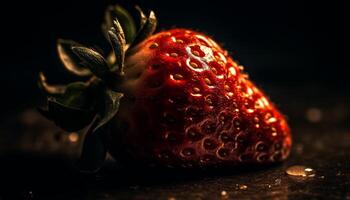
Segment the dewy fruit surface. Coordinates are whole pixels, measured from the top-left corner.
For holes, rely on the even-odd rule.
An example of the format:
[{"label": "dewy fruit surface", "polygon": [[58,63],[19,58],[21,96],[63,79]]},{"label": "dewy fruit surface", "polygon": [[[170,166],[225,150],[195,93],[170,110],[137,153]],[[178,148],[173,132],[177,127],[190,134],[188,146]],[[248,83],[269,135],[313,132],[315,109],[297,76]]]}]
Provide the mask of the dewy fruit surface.
[{"label": "dewy fruit surface", "polygon": [[193,167],[228,166],[242,164],[271,163],[281,161],[288,156],[291,146],[290,130],[284,118],[260,90],[254,86],[243,71],[243,67],[238,65],[226,52],[210,38],[200,33],[183,29],[173,29],[168,31],[164,31],[152,36],[136,46],[130,56],[126,57],[124,70],[125,74],[125,80],[119,87],[124,94],[119,110],[112,124],[112,154],[116,157],[123,157],[145,164],[178,167]]},{"label": "dewy fruit surface", "polygon": [[248,78],[243,69],[218,44],[205,34],[185,29],[173,29],[155,34],[157,19],[153,11],[149,11],[147,15],[138,7],[140,25],[137,27],[131,15],[119,5],[107,7],[103,31],[113,50],[107,58],[93,49],[70,40],[59,40],[57,46],[59,56],[67,71],[85,79],[65,85],[49,85],[43,73],[39,75],[39,86],[49,95],[47,109],[41,109],[41,113],[67,131],[81,131],[84,142],[80,157],[80,169],[87,171],[96,171],[101,167],[108,151],[119,163],[134,167],[145,166],[196,168],[235,166],[275,163],[286,159],[290,151],[292,141],[290,131],[285,119],[268,99]]}]

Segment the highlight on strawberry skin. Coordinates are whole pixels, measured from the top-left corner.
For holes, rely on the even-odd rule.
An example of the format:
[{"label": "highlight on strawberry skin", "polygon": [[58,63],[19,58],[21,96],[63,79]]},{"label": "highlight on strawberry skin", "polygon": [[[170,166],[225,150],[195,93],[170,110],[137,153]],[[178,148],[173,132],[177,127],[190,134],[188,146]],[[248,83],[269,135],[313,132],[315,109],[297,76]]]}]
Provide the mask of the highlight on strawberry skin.
[{"label": "highlight on strawberry skin", "polygon": [[67,71],[86,80],[74,82],[67,85],[50,85],[42,72],[39,77],[39,86],[48,94],[47,107],[40,112],[66,131],[79,131],[85,139],[81,154],[80,163],[81,170],[96,171],[103,163],[108,152],[123,165],[130,166],[184,168],[198,168],[229,167],[251,165],[264,165],[283,161],[288,157],[292,143],[290,130],[285,118],[261,90],[250,80],[243,67],[210,37],[200,32],[179,28],[156,32],[157,20],[154,11],[144,12],[138,6],[139,19],[135,20],[129,12],[119,5],[107,7],[103,31],[112,48],[112,53],[104,55],[93,49],[73,41],[60,39],[57,44],[58,55]]}]

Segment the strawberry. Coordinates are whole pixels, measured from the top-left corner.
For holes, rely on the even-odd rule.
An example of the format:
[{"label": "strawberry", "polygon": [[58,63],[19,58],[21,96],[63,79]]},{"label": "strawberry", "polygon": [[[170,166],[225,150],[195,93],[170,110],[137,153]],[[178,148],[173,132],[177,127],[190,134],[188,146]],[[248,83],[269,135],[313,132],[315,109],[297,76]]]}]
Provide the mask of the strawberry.
[{"label": "strawberry", "polygon": [[137,32],[131,15],[119,5],[108,8],[104,26],[105,32],[114,50],[107,59],[96,51],[71,41],[59,40],[58,47],[60,57],[67,70],[77,75],[89,77],[88,82],[78,82],[63,86],[52,86],[47,84],[45,77],[41,73],[40,86],[51,95],[48,101],[48,109],[41,112],[67,131],[79,130],[87,126],[86,139],[82,156],[82,163],[88,165],[87,169],[96,169],[103,161],[107,150],[118,160],[128,163],[153,166],[182,167],[186,168],[199,167],[219,167],[252,164],[266,164],[282,161],[288,156],[291,146],[290,130],[284,118],[266,96],[249,79],[242,66],[238,65],[218,44],[205,34],[185,29],[173,29],[153,34],[157,21],[153,12],[149,13],[148,17],[137,7],[141,17],[139,30]]}]

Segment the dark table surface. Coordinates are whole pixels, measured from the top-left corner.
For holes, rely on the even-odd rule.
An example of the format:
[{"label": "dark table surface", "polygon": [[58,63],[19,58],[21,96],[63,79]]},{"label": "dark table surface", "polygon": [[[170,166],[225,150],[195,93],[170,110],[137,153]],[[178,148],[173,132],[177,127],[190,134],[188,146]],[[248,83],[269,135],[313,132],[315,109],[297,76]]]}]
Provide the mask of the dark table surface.
[{"label": "dark table surface", "polygon": [[[268,90],[274,101],[279,102],[278,106],[288,115],[293,132],[294,145],[291,155],[286,162],[269,167],[244,169],[240,168],[225,169],[208,171],[185,171],[171,170],[165,171],[153,170],[135,170],[118,168],[110,159],[97,175],[91,175],[77,173],[71,164],[76,158],[81,140],[73,133],[64,133],[52,124],[42,118],[33,109],[26,109],[7,117],[0,125],[0,182],[2,186],[0,190],[0,199],[11,199],[15,197],[22,199],[167,199],[171,200],[178,199],[350,199],[350,130],[349,121],[350,109],[348,103],[350,98],[339,92],[324,94],[322,88],[318,89],[304,87],[301,92],[299,88],[279,89],[275,88]],[[316,174],[312,177],[300,177],[288,175],[285,169],[295,165],[302,165],[313,169]]]}]

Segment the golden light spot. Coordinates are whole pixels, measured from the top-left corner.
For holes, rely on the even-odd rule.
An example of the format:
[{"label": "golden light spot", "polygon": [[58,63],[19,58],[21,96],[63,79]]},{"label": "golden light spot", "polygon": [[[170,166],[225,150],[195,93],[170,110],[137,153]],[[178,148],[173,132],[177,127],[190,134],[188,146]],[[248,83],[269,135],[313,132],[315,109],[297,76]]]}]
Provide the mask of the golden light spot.
[{"label": "golden light spot", "polygon": [[278,120],[274,117],[272,117],[268,119],[267,122],[269,123],[273,123],[277,121]]},{"label": "golden light spot", "polygon": [[195,50],[191,52],[196,56],[199,56],[201,54],[197,51]]},{"label": "golden light spot", "polygon": [[182,44],[184,43],[184,41],[180,39],[177,39],[176,42]]},{"label": "golden light spot", "polygon": [[251,96],[253,95],[253,90],[249,87],[248,86],[247,91],[248,95]]},{"label": "golden light spot", "polygon": [[203,95],[199,93],[191,93],[192,96],[197,97],[201,97]]},{"label": "golden light spot", "polygon": [[210,79],[209,78],[205,78],[204,80],[207,85],[211,85],[212,84]]},{"label": "golden light spot", "polygon": [[230,75],[235,76],[236,76],[236,71],[234,67],[230,67],[229,69]]},{"label": "golden light spot", "polygon": [[175,74],[174,77],[174,79],[178,80],[183,79],[183,76],[180,74]]},{"label": "golden light spot", "polygon": [[260,99],[258,99],[255,103],[255,108],[263,108],[264,106],[264,104],[262,100]]},{"label": "golden light spot", "polygon": [[255,111],[252,109],[247,109],[247,111],[246,109],[247,113],[253,113]]},{"label": "golden light spot", "polygon": [[152,49],[154,49],[158,47],[159,46],[158,43],[152,43],[149,48]]},{"label": "golden light spot", "polygon": [[176,53],[170,53],[170,56],[173,57],[177,57],[179,55]]},{"label": "golden light spot", "polygon": [[222,191],[221,192],[221,196],[227,196],[229,194],[224,190]]},{"label": "golden light spot", "polygon": [[247,74],[242,74],[242,76],[244,79],[248,79],[249,77],[249,75]]},{"label": "golden light spot", "polygon": [[242,190],[246,190],[248,187],[245,185],[239,185],[239,189]]},{"label": "golden light spot", "polygon": [[255,123],[259,122],[259,118],[258,117],[254,117],[254,122],[257,122]]},{"label": "golden light spot", "polygon": [[79,138],[79,137],[78,133],[74,132],[70,133],[68,136],[68,140],[73,143],[77,142]]},{"label": "golden light spot", "polygon": [[217,72],[216,68],[211,68],[212,72],[215,74],[217,74]]},{"label": "golden light spot", "polygon": [[315,123],[321,121],[322,117],[322,111],[320,109],[316,108],[309,108],[306,112],[306,116],[307,120],[309,120],[311,122]]},{"label": "golden light spot", "polygon": [[267,105],[268,107],[269,103],[265,97],[262,97],[261,99],[266,107]]},{"label": "golden light spot", "polygon": [[[218,52],[218,57],[219,55],[221,59],[225,64],[227,61],[227,60],[225,56],[225,55],[220,52]],[[223,52],[226,53],[228,52]]]},{"label": "golden light spot", "polygon": [[230,91],[230,86],[226,85],[224,85],[224,88],[226,91]]},{"label": "golden light spot", "polygon": [[199,67],[197,63],[193,62],[190,62],[191,67],[196,68],[198,68]]},{"label": "golden light spot", "polygon": [[193,90],[195,93],[199,93],[200,91],[201,90],[197,87],[194,87]]},{"label": "golden light spot", "polygon": [[266,121],[268,119],[272,116],[270,113],[266,113],[264,117]]},{"label": "golden light spot", "polygon": [[244,70],[244,66],[240,65],[238,67],[240,71],[243,71]]},{"label": "golden light spot", "polygon": [[207,98],[205,99],[206,103],[208,103],[210,105],[213,103],[211,99],[212,98]]}]

